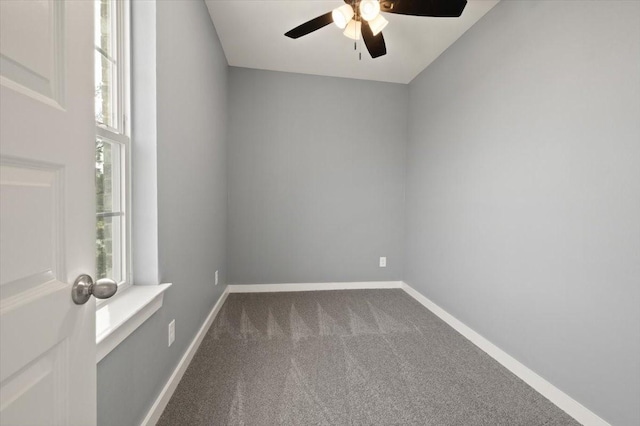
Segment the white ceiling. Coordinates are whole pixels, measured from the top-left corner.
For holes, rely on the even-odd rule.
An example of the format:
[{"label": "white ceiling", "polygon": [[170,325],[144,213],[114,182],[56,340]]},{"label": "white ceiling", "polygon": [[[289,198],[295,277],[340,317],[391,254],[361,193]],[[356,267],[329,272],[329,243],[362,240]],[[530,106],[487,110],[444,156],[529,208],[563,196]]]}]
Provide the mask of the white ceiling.
[{"label": "white ceiling", "polygon": [[496,4],[500,0],[469,0],[461,18],[437,18],[408,16],[384,13],[389,23],[383,32],[387,48],[387,55],[375,59],[371,59],[363,42],[358,42],[358,51],[362,51],[362,60],[358,60],[353,41],[345,37],[340,29],[332,24],[296,40],[284,36],[285,32],[311,19],[328,12],[345,3],[341,0],[206,0],[207,6],[221,41],[229,65],[240,67],[400,83],[408,83],[433,61]]}]

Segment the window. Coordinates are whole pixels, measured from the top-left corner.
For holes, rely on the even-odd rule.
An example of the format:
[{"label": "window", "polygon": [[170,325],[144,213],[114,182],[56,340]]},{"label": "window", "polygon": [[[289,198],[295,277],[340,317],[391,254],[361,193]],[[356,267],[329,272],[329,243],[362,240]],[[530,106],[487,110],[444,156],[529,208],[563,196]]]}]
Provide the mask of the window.
[{"label": "window", "polygon": [[120,284],[130,284],[130,270],[129,239],[130,229],[129,200],[130,134],[128,126],[129,96],[129,70],[128,1],[120,0],[95,0],[95,86],[96,156],[95,167],[96,189],[96,279],[107,277],[116,281]]}]

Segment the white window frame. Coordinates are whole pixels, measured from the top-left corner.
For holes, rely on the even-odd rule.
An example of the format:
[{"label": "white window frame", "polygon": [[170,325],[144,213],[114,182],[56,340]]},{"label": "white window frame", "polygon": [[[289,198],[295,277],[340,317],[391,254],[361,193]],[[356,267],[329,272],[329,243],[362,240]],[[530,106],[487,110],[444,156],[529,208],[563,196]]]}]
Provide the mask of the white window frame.
[{"label": "white window frame", "polygon": [[[130,113],[131,109],[130,94],[130,81],[131,77],[130,68],[130,0],[111,0],[115,5],[116,12],[114,17],[116,21],[116,52],[115,56],[117,72],[116,77],[116,101],[115,106],[117,110],[116,121],[117,129],[100,123],[96,122],[96,140],[101,139],[120,147],[120,209],[123,213],[121,231],[120,239],[122,279],[118,284],[120,292],[132,285],[131,222],[131,142]],[[94,7],[99,7],[99,2],[94,0]],[[104,301],[97,300],[98,304]],[[94,50],[99,51],[95,45]],[[99,31],[96,27],[93,31]]]}]

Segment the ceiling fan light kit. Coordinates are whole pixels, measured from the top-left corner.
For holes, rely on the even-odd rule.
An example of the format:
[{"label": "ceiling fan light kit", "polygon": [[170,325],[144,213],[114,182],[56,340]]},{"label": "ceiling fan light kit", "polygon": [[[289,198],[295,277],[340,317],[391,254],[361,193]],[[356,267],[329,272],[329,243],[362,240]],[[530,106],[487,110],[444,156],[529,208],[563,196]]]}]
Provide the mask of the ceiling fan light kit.
[{"label": "ceiling fan light kit", "polygon": [[345,4],[325,14],[304,23],[284,34],[289,38],[296,39],[326,26],[332,22],[341,29],[345,29],[343,34],[350,39],[358,40],[362,37],[364,43],[372,58],[376,58],[386,54],[386,45],[381,31],[390,23],[379,13],[389,13],[414,16],[443,17],[460,17],[468,0],[383,0],[381,4],[379,0],[344,0]]}]

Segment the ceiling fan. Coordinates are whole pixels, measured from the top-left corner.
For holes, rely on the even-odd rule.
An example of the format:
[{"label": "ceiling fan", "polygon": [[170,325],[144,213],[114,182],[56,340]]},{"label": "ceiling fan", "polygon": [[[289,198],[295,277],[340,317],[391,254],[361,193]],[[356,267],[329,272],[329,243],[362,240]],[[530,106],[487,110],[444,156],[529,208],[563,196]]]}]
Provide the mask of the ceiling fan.
[{"label": "ceiling fan", "polygon": [[302,24],[285,33],[285,36],[296,39],[324,27],[332,22],[336,24],[339,28],[344,29],[344,35],[355,40],[359,40],[361,35],[372,58],[376,58],[386,54],[386,45],[381,31],[385,28],[388,22],[379,12],[385,12],[405,15],[439,17],[460,17],[466,5],[467,0],[344,0],[345,4],[327,13]]}]

